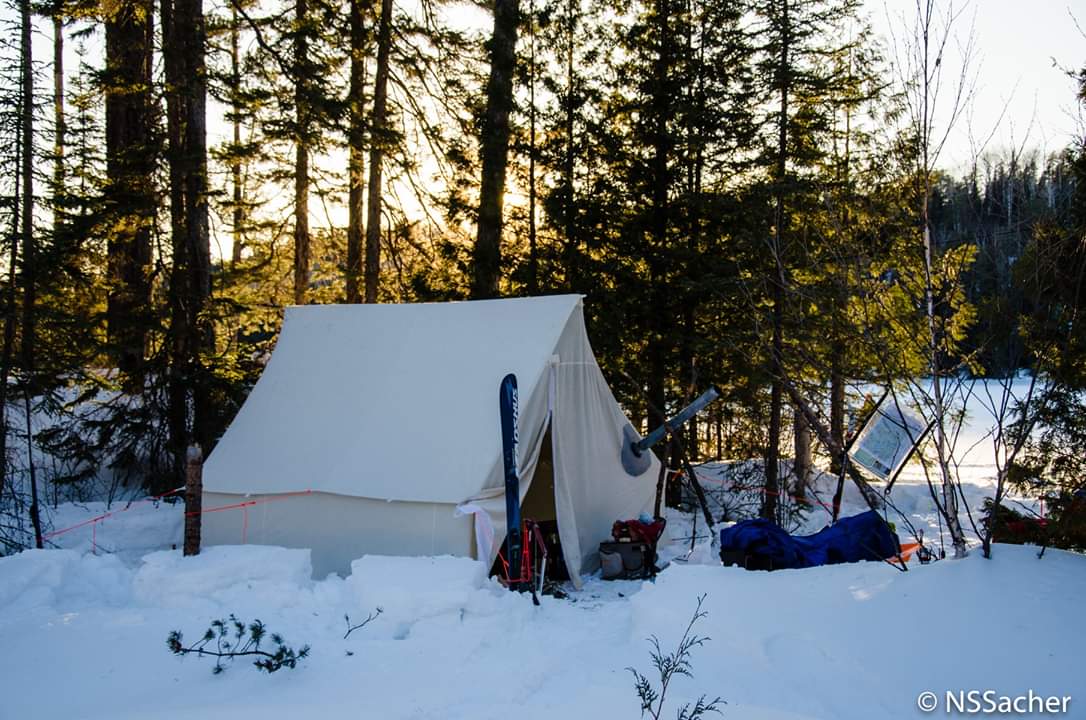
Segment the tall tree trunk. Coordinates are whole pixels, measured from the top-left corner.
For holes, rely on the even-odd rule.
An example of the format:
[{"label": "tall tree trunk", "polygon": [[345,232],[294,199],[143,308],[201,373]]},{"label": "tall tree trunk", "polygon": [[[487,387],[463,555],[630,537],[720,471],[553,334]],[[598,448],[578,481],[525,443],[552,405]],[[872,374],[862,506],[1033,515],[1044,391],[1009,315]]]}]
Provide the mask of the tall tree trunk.
[{"label": "tall tree trunk", "polygon": [[[682,293],[683,307],[683,331],[680,352],[682,372],[687,373],[689,382],[683,401],[684,405],[697,397],[699,380],[696,366],[697,320],[700,302],[699,291],[694,289],[701,286],[700,262],[703,218],[703,188],[706,144],[703,132],[703,116],[707,111],[705,89],[705,12],[692,1],[687,0],[685,11],[689,19],[687,26],[687,55],[696,59],[696,78],[687,101],[689,107],[693,109],[693,119],[687,123],[687,193],[691,199],[688,207],[687,256],[684,272],[693,287]],[[698,417],[694,416],[688,422],[689,429],[687,435],[690,440],[687,449],[688,456],[695,458],[699,455]],[[694,40],[696,24],[698,39],[696,46]]]},{"label": "tall tree trunk", "polygon": [[575,113],[576,77],[574,69],[574,51],[576,39],[576,17],[575,10],[578,6],[578,0],[570,0],[567,7],[566,50],[566,86],[567,92],[565,102],[563,180],[566,189],[564,215],[564,224],[565,244],[564,248],[566,283],[568,290],[575,291],[581,286],[578,271],[578,246],[576,228],[576,215],[574,181],[575,157]]},{"label": "tall tree trunk", "polygon": [[22,194],[21,201],[23,260],[23,306],[21,350],[24,378],[24,404],[27,439],[27,454],[32,501],[29,511],[37,548],[43,548],[43,542],[39,499],[33,453],[34,442],[31,423],[31,398],[34,392],[34,364],[36,277],[36,248],[33,228],[34,224],[33,169],[34,154],[33,150],[34,78],[32,50],[32,28],[30,0],[20,0],[22,74],[21,117],[21,172]]},{"label": "tall tree trunk", "polygon": [[724,459],[723,456],[723,414],[719,409],[715,414],[715,442],[716,450],[715,459],[719,461]]},{"label": "tall tree trunk", "polygon": [[172,474],[168,477],[154,479],[148,489],[153,495],[164,492],[183,481],[184,466],[181,459],[183,450],[189,443],[191,418],[189,407],[188,374],[190,370],[185,364],[185,301],[187,294],[187,246],[182,239],[185,235],[183,177],[183,164],[180,159],[182,126],[179,92],[181,87],[179,47],[176,31],[174,0],[159,0],[160,18],[163,41],[162,50],[166,91],[165,95],[166,117],[166,144],[165,153],[168,170],[168,189],[170,214],[171,268],[168,298],[170,314],[168,405],[167,412]]},{"label": "tall tree trunk", "polygon": [[812,455],[812,434],[807,422],[800,409],[796,408],[794,414],[794,456],[793,469],[795,477],[795,485],[794,494],[799,498],[805,498],[810,479],[813,464]]},{"label": "tall tree trunk", "polygon": [[652,216],[650,224],[651,241],[647,252],[651,287],[650,294],[651,298],[646,352],[649,364],[648,392],[650,401],[655,407],[649,409],[650,427],[662,424],[667,418],[665,377],[667,372],[668,332],[664,319],[668,305],[665,289],[667,279],[663,261],[668,245],[668,232],[670,221],[669,193],[670,183],[668,161],[672,148],[668,125],[672,99],[668,90],[668,74],[671,63],[669,49],[670,0],[657,0],[655,4],[656,34],[658,46],[655,60],[653,93],[650,99],[653,125],[651,159],[652,185]]},{"label": "tall tree trunk", "polygon": [[241,119],[242,107],[240,95],[241,86],[240,69],[239,37],[240,33],[237,7],[232,7],[230,34],[231,90],[232,127],[234,151],[230,166],[232,185],[232,241],[231,262],[233,267],[241,262],[245,243],[244,225],[246,220],[245,216],[242,168],[242,160],[240,155],[241,139]]},{"label": "tall tree trunk", "polygon": [[349,73],[350,77],[348,97],[348,218],[347,241],[346,296],[347,303],[358,303],[362,301],[361,289],[363,246],[364,239],[365,185],[365,153],[366,131],[365,102],[366,60],[366,37],[363,0],[349,0],[351,57]]},{"label": "tall tree trunk", "polygon": [[171,312],[171,369],[170,398],[171,442],[176,474],[173,483],[184,482],[187,448],[193,443],[209,448],[211,438],[209,390],[201,355],[212,347],[213,339],[206,313],[210,292],[210,249],[207,198],[205,25],[201,0],[163,0],[164,53],[168,83],[167,102],[170,124],[169,151],[173,229],[172,247],[173,261],[170,290]]},{"label": "tall tree trunk", "polygon": [[[844,350],[840,343],[835,341],[833,345],[833,353],[831,358],[830,379],[830,433],[835,443],[841,447],[845,447],[845,379],[841,367],[840,357]],[[839,477],[841,469],[841,458],[834,454],[831,458],[831,474]]]},{"label": "tall tree trunk", "polygon": [[296,136],[294,179],[294,268],[293,285],[294,303],[300,305],[305,303],[309,283],[310,269],[310,236],[308,222],[310,116],[308,92],[309,73],[308,46],[308,0],[296,0],[295,11],[295,29],[293,65],[294,81]]},{"label": "tall tree trunk", "polygon": [[772,375],[765,473],[764,496],[760,516],[775,521],[780,490],[779,480],[780,441],[782,413],[781,357],[783,350],[782,334],[783,318],[783,293],[779,280],[774,280],[772,290],[772,316],[771,369]]},{"label": "tall tree trunk", "polygon": [[384,148],[388,142],[387,113],[387,86],[389,71],[389,59],[391,38],[392,0],[382,0],[378,31],[378,49],[374,93],[367,206],[367,218],[365,256],[365,300],[368,304],[377,302],[380,267],[381,214],[382,206],[382,169]]},{"label": "tall tree trunk", "polygon": [[107,323],[110,343],[129,389],[141,391],[151,295],[150,271],[152,250],[151,242],[157,201],[154,190],[155,157],[151,86],[153,39],[153,6],[151,0],[120,0],[105,17],[106,43],[105,101],[107,172],[106,201],[111,223],[108,245],[110,284],[107,301]]},{"label": "tall tree trunk", "polygon": [[[845,316],[849,283],[847,271],[837,267],[834,271],[835,282],[831,312],[830,405],[830,433],[835,443],[842,447],[846,445],[845,410],[846,380],[844,376],[845,359],[847,350],[844,336]],[[852,110],[851,105],[846,105],[843,162],[838,162],[838,182],[847,192],[851,190],[851,146]],[[852,242],[851,227],[851,216],[848,203],[841,203],[838,223],[845,233],[844,242]],[[831,473],[841,479],[841,457],[836,454],[831,454]],[[848,77],[853,78],[854,57],[851,48],[848,55]]]},{"label": "tall tree trunk", "polygon": [[771,396],[765,474],[765,493],[760,516],[775,521],[779,491],[779,467],[782,400],[783,311],[785,276],[783,237],[786,218],[784,206],[785,182],[788,155],[787,138],[789,82],[789,47],[791,30],[789,20],[789,0],[781,0],[782,18],[780,44],[780,63],[778,69],[779,92],[778,137],[776,172],[776,193],[773,245],[775,275],[771,280],[772,323],[771,368]]},{"label": "tall tree trunk", "polygon": [[528,293],[533,296],[539,294],[539,267],[537,241],[536,210],[537,199],[536,180],[536,103],[535,99],[536,71],[535,25],[536,21],[534,0],[531,0],[529,12],[529,28],[530,44],[529,61],[530,65],[529,76],[529,174],[528,178],[529,190],[528,218],[529,222],[529,246]]},{"label": "tall tree trunk", "polygon": [[[59,1],[53,13],[53,31],[54,35],[53,50],[54,132],[54,196],[64,194],[65,170],[64,163],[66,136],[66,127],[64,101],[64,32],[62,10]],[[54,229],[58,225],[63,215],[63,210],[57,206],[54,210]]]},{"label": "tall tree trunk", "polygon": [[471,294],[473,298],[489,298],[499,295],[499,281],[501,269],[501,252],[502,218],[510,132],[509,117],[513,102],[513,78],[515,67],[515,50],[519,17],[519,0],[494,0],[494,30],[489,44],[490,56],[490,73],[487,88],[486,110],[483,118],[480,150],[482,170],[477,235],[473,256],[473,271]]}]

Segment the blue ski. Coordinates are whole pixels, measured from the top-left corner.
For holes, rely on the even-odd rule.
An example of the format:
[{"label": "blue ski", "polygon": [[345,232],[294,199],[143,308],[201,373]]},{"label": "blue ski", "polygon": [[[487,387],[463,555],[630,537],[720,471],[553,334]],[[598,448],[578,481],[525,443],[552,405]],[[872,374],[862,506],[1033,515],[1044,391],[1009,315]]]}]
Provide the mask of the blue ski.
[{"label": "blue ski", "polygon": [[499,394],[507,518],[507,529],[508,575],[511,590],[520,590],[521,564],[521,525],[517,455],[519,441],[518,422],[518,392],[516,376],[511,373],[502,378]]}]

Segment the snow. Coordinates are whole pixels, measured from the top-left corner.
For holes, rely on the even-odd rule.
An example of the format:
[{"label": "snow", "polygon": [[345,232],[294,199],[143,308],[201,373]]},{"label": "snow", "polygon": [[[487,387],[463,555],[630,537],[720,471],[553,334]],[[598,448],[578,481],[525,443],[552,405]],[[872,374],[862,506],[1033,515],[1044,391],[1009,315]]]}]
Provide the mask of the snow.
[{"label": "snow", "polygon": [[383,632],[390,628],[392,636],[402,639],[416,622],[460,610],[471,604],[478,591],[489,583],[491,591],[501,592],[500,586],[487,579],[487,568],[483,563],[467,558],[447,556],[433,557],[400,557],[368,555],[353,562],[347,584],[360,608],[381,609],[381,615],[373,624],[372,632]]},{"label": "snow", "polygon": [[247,545],[243,546],[215,546],[204,548],[199,556],[185,557],[175,550],[154,552],[145,556],[133,579],[134,596],[137,601],[150,606],[181,609],[200,606],[209,601],[225,606],[255,604],[254,609],[259,609],[261,597],[288,597],[309,586],[312,572],[308,550],[269,546]]},{"label": "snow", "polygon": [[182,503],[139,499],[126,502],[112,502],[61,503],[51,513],[53,532],[45,534],[50,545],[87,552],[118,554],[130,562],[135,562],[148,552],[181,544],[184,519]]},{"label": "snow", "polygon": [[[724,687],[698,682],[700,692],[723,694],[733,706],[767,706],[819,718],[913,717],[916,697],[924,690],[996,688],[1003,694],[1025,693],[1029,688],[1046,695],[1067,694],[1080,689],[1086,627],[1073,609],[1076,595],[1086,589],[1086,558],[1063,553],[1038,561],[1035,549],[1000,545],[992,562],[977,556],[958,562],[941,562],[906,573],[869,563],[770,573],[749,573],[738,568],[675,567],[667,578],[632,598],[636,633],[660,633],[665,647],[673,645],[692,609],[691,598],[706,592],[707,619],[697,630],[713,638],[696,655],[695,668],[710,668]],[[1043,616],[1054,610],[1049,619],[1068,631],[1054,634]]]},{"label": "snow", "polygon": [[[128,568],[117,558],[62,550],[30,551],[0,560],[0,641],[0,677],[6,689],[4,717],[72,718],[219,718],[360,717],[403,718],[469,718],[634,717],[639,710],[627,666],[650,671],[647,637],[657,635],[666,649],[673,646],[703,593],[708,614],[694,629],[711,639],[693,652],[694,677],[676,679],[671,695],[677,704],[704,694],[725,697],[727,718],[829,718],[916,717],[915,698],[922,691],[995,688],[1001,693],[1073,694],[1080,689],[1086,634],[1078,601],[1086,592],[1086,557],[1050,550],[1038,561],[1035,547],[996,546],[995,557],[940,562],[902,573],[880,562],[761,574],[717,566],[672,564],[655,582],[592,583],[568,601],[545,597],[540,608],[484,579],[472,562],[441,558],[424,567],[417,558],[368,558],[357,564],[358,579],[309,580],[305,551],[247,547],[217,547],[190,559],[173,550],[149,554],[138,568]],[[215,677],[207,660],[171,657],[163,644],[168,631],[179,628],[192,641],[212,620],[232,613],[247,622],[258,617],[294,647],[308,642],[314,651],[296,670],[265,676],[239,661]],[[344,639],[346,614],[356,623],[374,610],[375,599],[385,603],[378,619]],[[396,631],[406,617],[411,620],[408,633]],[[1082,717],[1073,701],[1070,717]]]},{"label": "snow", "polygon": [[[163,503],[113,504],[109,519],[54,537],[64,547],[0,558],[0,718],[72,719],[231,718],[525,719],[638,717],[640,709],[628,667],[652,676],[648,637],[658,636],[665,651],[673,648],[703,594],[706,615],[693,629],[708,640],[692,652],[693,676],[674,679],[664,716],[702,694],[727,700],[723,717],[750,720],[918,718],[917,695],[935,691],[941,716],[946,691],[993,689],[1002,695],[1073,696],[1065,717],[1086,717],[1081,670],[1086,659],[1086,624],[1080,606],[1086,591],[1086,556],[1049,549],[1040,560],[1035,547],[996,545],[990,561],[975,551],[965,560],[944,560],[902,572],[883,562],[764,573],[719,566],[700,517],[673,512],[668,520],[672,543],[660,554],[671,563],[654,582],[585,580],[584,589],[563,600],[543,596],[540,607],[487,579],[484,565],[461,558],[363,557],[353,563],[351,576],[312,579],[308,550],[223,545],[186,558],[179,551],[182,509]],[[239,659],[215,676],[208,658],[172,656],[164,643],[169,631],[182,630],[186,643],[199,639],[211,621],[233,614],[247,623],[259,618],[291,647],[312,646],[311,655],[293,669],[266,676]],[[895,505],[934,542],[939,528],[921,475],[906,474],[893,491]],[[966,494],[974,508],[991,488],[992,467],[979,461],[968,468]],[[724,499],[723,488],[744,474],[740,464],[704,468],[710,498]],[[56,528],[102,515],[105,506],[58,506]],[[825,524],[828,514],[816,506],[801,523],[810,532]],[[862,498],[846,483],[845,514],[863,509]],[[828,500],[835,478],[821,476],[815,491]],[[377,618],[345,638],[347,620],[356,625],[380,608]]]},{"label": "snow", "polygon": [[28,550],[14,556],[0,559],[3,581],[0,585],[0,605],[7,614],[28,614],[42,609],[51,610],[59,608],[65,611],[74,611],[99,605],[120,606],[128,602],[131,596],[131,571],[114,555],[95,556],[68,550]]}]

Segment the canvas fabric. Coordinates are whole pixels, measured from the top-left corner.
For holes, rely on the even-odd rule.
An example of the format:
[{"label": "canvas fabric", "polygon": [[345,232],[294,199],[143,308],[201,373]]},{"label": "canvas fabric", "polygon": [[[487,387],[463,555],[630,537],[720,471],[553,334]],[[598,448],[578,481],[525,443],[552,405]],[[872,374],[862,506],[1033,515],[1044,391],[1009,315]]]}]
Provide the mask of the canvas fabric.
[{"label": "canvas fabric", "polygon": [[[399,555],[464,555],[491,562],[505,537],[504,473],[501,457],[498,386],[510,369],[518,375],[521,499],[530,491],[543,442],[550,436],[558,526],[567,568],[585,573],[598,568],[598,543],[609,538],[614,520],[633,518],[652,506],[658,462],[637,478],[625,474],[619,459],[626,420],[597,365],[585,331],[581,296],[539,298],[409,306],[311,306],[288,309],[281,338],[265,372],[205,467],[205,509],[256,500],[251,508],[208,513],[204,518],[204,539],[209,544],[252,542],[311,548],[315,575],[347,571],[351,560],[368,553]],[[474,518],[456,510],[467,503],[486,511],[494,533],[489,558],[481,558]],[[427,355],[419,332],[437,335]],[[524,342],[511,341],[518,326]],[[372,349],[378,338],[384,351]]]}]

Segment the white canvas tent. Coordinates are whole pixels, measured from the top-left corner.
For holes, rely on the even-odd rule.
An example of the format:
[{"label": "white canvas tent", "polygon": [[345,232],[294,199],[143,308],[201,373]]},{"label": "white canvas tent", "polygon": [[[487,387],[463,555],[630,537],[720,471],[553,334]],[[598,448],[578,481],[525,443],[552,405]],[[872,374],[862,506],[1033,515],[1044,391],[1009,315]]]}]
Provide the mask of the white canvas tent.
[{"label": "white canvas tent", "polygon": [[[609,538],[612,523],[651,509],[659,466],[655,459],[641,476],[630,477],[619,462],[626,419],[599,370],[585,331],[581,295],[408,305],[331,305],[288,307],[276,349],[257,384],[204,466],[204,544],[259,543],[311,548],[315,575],[348,571],[351,560],[366,554],[471,556],[491,563],[505,535],[505,508],[498,395],[500,381],[508,371],[517,374],[520,394],[520,488],[525,517],[557,520],[565,562],[572,575],[596,568],[598,543]],[[461,514],[464,506],[480,511],[474,516]],[[488,527],[495,532],[493,543],[485,542]]]}]

